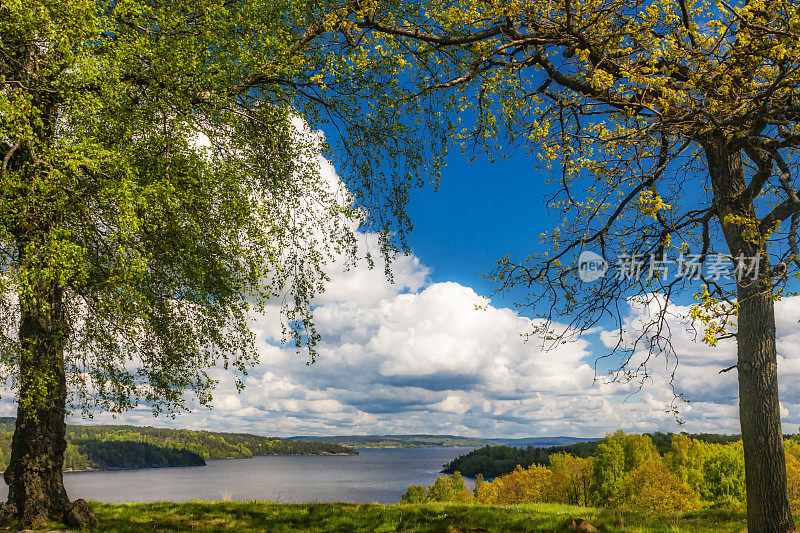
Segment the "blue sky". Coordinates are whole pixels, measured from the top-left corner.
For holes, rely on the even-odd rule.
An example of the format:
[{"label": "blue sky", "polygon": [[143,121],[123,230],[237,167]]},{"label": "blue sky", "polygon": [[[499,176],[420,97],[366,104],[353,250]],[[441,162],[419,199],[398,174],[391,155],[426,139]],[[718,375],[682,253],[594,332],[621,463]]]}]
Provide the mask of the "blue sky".
[{"label": "blue sky", "polygon": [[[492,163],[481,158],[469,163],[460,153],[450,154],[438,191],[431,187],[415,190],[409,210],[415,226],[410,241],[413,252],[431,269],[432,281],[454,281],[472,287],[482,295],[491,295],[495,289],[494,284],[480,276],[494,269],[497,260],[507,254],[518,257],[523,257],[538,247],[539,234],[548,229],[549,218],[545,209],[543,194],[545,186],[541,171],[537,169],[533,158],[522,154]],[[511,299],[498,299],[498,303],[511,304]]]}]

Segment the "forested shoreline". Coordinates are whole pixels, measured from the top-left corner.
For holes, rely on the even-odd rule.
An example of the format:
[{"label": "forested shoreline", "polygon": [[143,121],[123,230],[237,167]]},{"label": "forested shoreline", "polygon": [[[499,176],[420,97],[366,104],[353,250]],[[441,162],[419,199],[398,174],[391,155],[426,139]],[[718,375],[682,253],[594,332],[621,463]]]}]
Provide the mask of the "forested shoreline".
[{"label": "forested shoreline", "polygon": [[[590,457],[604,440],[598,439],[593,441],[579,442],[573,444],[544,447],[530,446],[524,447],[488,445],[458,457],[443,467],[442,473],[452,474],[457,471],[465,476],[472,477],[479,475],[490,478],[510,473],[518,466],[525,468],[535,465],[545,466],[549,465],[549,457],[554,454],[564,453],[583,459]],[[741,440],[740,435],[700,434],[680,433],[691,439],[710,444],[729,444]],[[670,451],[674,433],[645,433],[661,456]]]},{"label": "forested shoreline", "polygon": [[[515,458],[532,462],[529,466],[515,464],[509,472],[486,479],[478,472],[474,491],[467,490],[458,469],[448,476],[440,476],[432,486],[410,486],[400,503],[454,502],[504,505],[538,503],[555,503],[634,511],[651,511],[674,513],[698,509],[730,509],[742,511],[746,505],[745,467],[742,443],[738,436],[699,434],[627,434],[618,430],[601,441],[575,446],[535,450],[500,447],[483,448],[461,457],[447,465],[447,470],[461,466],[487,470],[505,468]],[[789,502],[794,511],[800,511],[800,435],[787,435],[784,441]]]},{"label": "forested shoreline", "polygon": [[[95,426],[67,425],[67,447],[64,464],[64,471],[107,470],[183,466],[203,466],[206,459],[247,458],[258,456],[281,455],[357,455],[357,451],[351,448],[331,443],[307,441],[298,441],[240,433],[226,433],[119,425],[101,425]],[[15,418],[0,417],[0,469],[5,469],[9,462],[11,442]]]}]

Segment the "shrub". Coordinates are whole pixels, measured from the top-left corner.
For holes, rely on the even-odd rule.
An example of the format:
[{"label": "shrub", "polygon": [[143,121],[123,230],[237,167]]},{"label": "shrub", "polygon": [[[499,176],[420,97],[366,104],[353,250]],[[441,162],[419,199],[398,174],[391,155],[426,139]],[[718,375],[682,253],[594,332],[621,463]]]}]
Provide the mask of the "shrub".
[{"label": "shrub", "polygon": [[481,474],[478,474],[474,491],[473,492],[473,498],[475,502],[485,504],[497,503],[497,493],[496,486],[491,482],[486,482]]},{"label": "shrub", "polygon": [[746,499],[744,458],[742,444],[738,443],[723,445],[708,445],[707,454],[703,467],[704,484],[702,494],[703,499],[710,502],[715,506],[736,506],[743,505]]},{"label": "shrub", "polygon": [[688,484],[678,479],[676,475],[666,468],[660,459],[654,459],[643,464],[631,472],[624,483],[617,504],[621,507],[627,509],[644,510],[662,513],[674,513],[697,507],[699,503],[697,495]]},{"label": "shrub", "polygon": [[400,503],[411,504],[426,503],[428,500],[426,491],[424,487],[420,485],[412,485],[408,487],[405,493],[401,498]]},{"label": "shrub", "polygon": [[795,440],[788,440],[784,442],[785,449],[788,493],[790,504],[794,513],[800,512],[800,444]]},{"label": "shrub", "polygon": [[551,476],[551,472],[546,467],[538,465],[533,465],[526,469],[519,466],[511,473],[495,479],[492,484],[495,485],[495,503],[506,504],[514,504],[547,501]]},{"label": "shrub", "polygon": [[449,476],[439,476],[434,483],[426,488],[419,485],[413,485],[409,487],[401,498],[400,503],[410,504],[432,502],[467,502],[472,500],[472,493],[467,489],[461,476],[460,472],[456,472]]}]

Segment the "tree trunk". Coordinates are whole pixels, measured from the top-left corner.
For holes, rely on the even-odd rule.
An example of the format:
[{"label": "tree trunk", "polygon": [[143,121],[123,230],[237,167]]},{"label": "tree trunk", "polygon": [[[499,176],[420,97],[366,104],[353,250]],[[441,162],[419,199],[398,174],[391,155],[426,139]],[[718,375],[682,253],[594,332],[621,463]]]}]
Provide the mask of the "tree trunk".
[{"label": "tree trunk", "polygon": [[788,531],[795,530],[788,502],[786,472],[778,393],[774,305],[770,283],[759,282],[748,285],[740,285],[738,292],[739,312],[738,366],[741,428],[744,447],[747,495],[748,527],[749,532]]},{"label": "tree trunk", "polygon": [[9,487],[9,503],[13,508],[22,526],[29,527],[49,518],[62,519],[69,502],[63,483],[62,469],[66,447],[65,431],[66,398],[67,394],[63,351],[68,332],[64,315],[62,291],[58,288],[40,291],[40,297],[28,305],[23,304],[19,334],[20,342],[20,388],[15,432],[13,436],[10,463],[3,476]]},{"label": "tree trunk", "polygon": [[[728,149],[724,141],[719,140],[704,145],[714,192],[714,204],[730,251],[735,259],[742,255],[749,259],[760,255],[757,277],[746,276],[737,284],[738,318],[738,354],[739,408],[745,463],[748,531],[752,533],[769,532],[794,532],[795,528],[788,500],[785,462],[778,392],[774,305],[772,286],[767,274],[770,268],[768,257],[765,252],[763,236],[753,234],[755,226],[741,221],[757,219],[753,200],[742,197],[746,184],[740,151]],[[726,219],[727,214],[738,217]]]}]

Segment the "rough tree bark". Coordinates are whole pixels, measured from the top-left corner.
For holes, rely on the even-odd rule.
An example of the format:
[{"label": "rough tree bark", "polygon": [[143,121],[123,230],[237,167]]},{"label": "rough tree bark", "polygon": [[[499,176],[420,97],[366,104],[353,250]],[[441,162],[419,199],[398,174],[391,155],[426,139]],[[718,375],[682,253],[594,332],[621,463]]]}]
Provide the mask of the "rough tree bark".
[{"label": "rough tree bark", "polygon": [[23,526],[33,525],[47,518],[61,519],[70,503],[63,484],[62,469],[66,447],[65,430],[66,398],[67,394],[63,350],[68,331],[64,315],[62,290],[55,288],[41,290],[41,299],[30,305],[23,305],[19,334],[20,342],[20,390],[15,432],[13,436],[10,463],[3,476],[9,487],[9,503]]},{"label": "rough tree bark", "polygon": [[714,195],[714,205],[730,252],[736,259],[741,254],[748,258],[761,255],[757,279],[753,280],[750,276],[743,277],[737,288],[738,314],[738,330],[743,333],[737,337],[738,355],[737,366],[739,389],[739,408],[745,463],[748,517],[748,529],[751,533],[772,532],[794,532],[795,528],[788,499],[784,451],[778,394],[776,342],[773,290],[768,274],[770,270],[769,259],[760,241],[753,233],[755,227],[742,224],[743,220],[757,221],[753,198],[748,198],[741,151],[731,147],[723,140],[716,139],[704,144]]},{"label": "rough tree bark", "polygon": [[740,337],[738,344],[738,366],[741,428],[744,447],[748,514],[748,532],[784,532],[795,531],[788,500],[785,461],[778,394],[774,306],[771,288],[768,282],[759,281],[748,286],[740,286],[738,291],[739,311],[739,329],[749,333]]},{"label": "rough tree bark", "polygon": [[65,315],[63,290],[57,286],[40,286],[34,298],[21,298],[19,366],[19,393],[16,426],[12,441],[10,462],[3,476],[9,487],[8,502],[4,512],[13,514],[21,527],[35,526],[46,519],[62,520],[72,527],[80,527],[97,524],[97,518],[83,499],[70,503],[63,482],[62,471],[67,444],[65,439],[66,427],[65,421],[67,392],[64,355],[64,349],[69,333],[68,321]]}]

